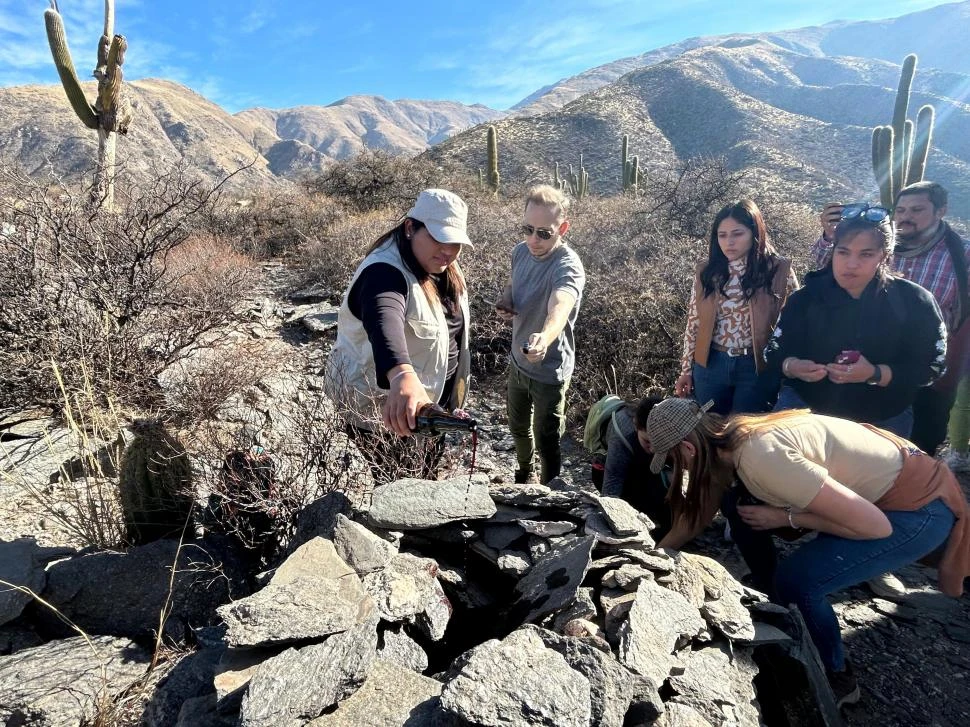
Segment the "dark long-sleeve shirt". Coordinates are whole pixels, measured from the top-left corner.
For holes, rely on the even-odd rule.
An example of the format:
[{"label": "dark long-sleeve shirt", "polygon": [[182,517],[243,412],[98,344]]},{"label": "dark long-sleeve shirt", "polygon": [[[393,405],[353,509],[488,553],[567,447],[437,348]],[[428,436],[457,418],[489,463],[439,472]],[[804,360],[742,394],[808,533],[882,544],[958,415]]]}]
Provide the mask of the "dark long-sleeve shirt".
[{"label": "dark long-sleeve shirt", "polygon": [[804,287],[792,294],[783,310],[777,327],[764,353],[769,368],[779,372],[785,359],[792,356],[822,364],[833,363],[842,350],[858,350],[872,365],[885,364],[893,371],[889,386],[874,386],[863,383],[837,384],[826,378],[814,383],[791,378],[784,379],[815,412],[863,422],[877,422],[895,416],[911,405],[919,388],[935,381],[943,373],[946,347],[946,332],[938,305],[931,294],[920,286],[900,278],[893,278],[882,288],[875,279],[856,300],[837,284],[830,268],[807,274]]},{"label": "dark long-sleeve shirt", "polygon": [[[405,336],[407,300],[409,287],[402,272],[390,264],[376,263],[364,269],[351,288],[348,298],[348,306],[352,314],[361,320],[373,350],[378,387],[389,389],[387,373],[396,366],[411,363]],[[446,402],[449,398],[458,364],[460,342],[464,326],[460,308],[456,301],[446,295],[443,276],[433,276],[444,309],[449,331],[449,348],[446,385],[442,399]],[[410,269],[414,270],[419,264],[408,247],[402,245],[401,256]]]}]

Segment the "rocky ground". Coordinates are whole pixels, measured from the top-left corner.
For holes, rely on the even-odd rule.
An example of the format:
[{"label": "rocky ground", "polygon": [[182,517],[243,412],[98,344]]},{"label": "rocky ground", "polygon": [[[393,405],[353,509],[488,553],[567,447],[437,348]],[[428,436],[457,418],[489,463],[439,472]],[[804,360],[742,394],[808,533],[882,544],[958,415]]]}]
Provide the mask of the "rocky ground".
[{"label": "rocky ground", "polygon": [[[862,685],[862,701],[845,712],[846,723],[853,726],[970,725],[970,689],[966,684],[970,663],[970,596],[951,600],[933,589],[933,572],[921,566],[911,566],[897,573],[910,588],[910,595],[897,604],[874,597],[864,586],[852,588],[834,598],[847,646]],[[0,540],[11,540],[24,536],[34,536],[42,546],[71,545],[71,535],[35,499],[9,483],[0,483]],[[474,395],[468,408],[483,424],[476,469],[493,481],[511,478],[513,463],[511,440],[506,430],[502,398],[484,386]],[[746,570],[733,545],[722,537],[724,523],[716,523],[689,549],[719,561],[738,579]],[[589,478],[588,456],[569,435],[564,442],[566,478],[577,483]],[[449,460],[455,472],[466,471],[471,455],[467,442],[455,442]],[[286,275],[271,267],[269,283],[262,294],[274,299]],[[266,299],[254,302],[254,309],[267,310]],[[280,321],[293,313],[284,308],[278,311]],[[302,343],[320,340],[311,332]]]}]

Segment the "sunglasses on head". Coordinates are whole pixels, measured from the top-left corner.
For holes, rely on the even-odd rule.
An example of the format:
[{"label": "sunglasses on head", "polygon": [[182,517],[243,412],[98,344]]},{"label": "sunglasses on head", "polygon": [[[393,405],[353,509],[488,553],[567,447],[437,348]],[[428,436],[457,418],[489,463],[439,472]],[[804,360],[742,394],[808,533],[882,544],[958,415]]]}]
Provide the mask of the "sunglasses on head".
[{"label": "sunglasses on head", "polygon": [[555,231],[548,228],[537,228],[531,225],[523,224],[521,227],[521,231],[524,236],[529,237],[534,234],[542,240],[550,240],[555,233]]},{"label": "sunglasses on head", "polygon": [[870,206],[868,203],[862,202],[860,203],[854,203],[843,206],[841,214],[841,221],[849,220],[861,217],[866,220],[871,222],[878,223],[883,221],[890,217],[892,211],[880,206]]}]

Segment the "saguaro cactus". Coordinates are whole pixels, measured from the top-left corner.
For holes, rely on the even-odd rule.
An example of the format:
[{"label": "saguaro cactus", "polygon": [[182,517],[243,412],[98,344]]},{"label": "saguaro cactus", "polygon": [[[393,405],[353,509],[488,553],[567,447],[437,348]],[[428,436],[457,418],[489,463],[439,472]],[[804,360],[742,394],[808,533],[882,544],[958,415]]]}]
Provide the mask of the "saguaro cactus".
[{"label": "saguaro cactus", "polygon": [[487,134],[487,152],[488,180],[491,190],[497,195],[500,183],[500,176],[498,166],[497,129],[493,126],[489,124]]},{"label": "saguaro cactus", "polygon": [[109,210],[113,207],[116,160],[116,133],[126,134],[131,118],[131,107],[123,88],[122,67],[127,44],[123,35],[114,35],[114,0],[104,0],[104,29],[98,45],[97,64],[93,74],[98,81],[98,95],[94,105],[90,104],[81,87],[68,46],[63,21],[58,9],[56,0],[51,0],[51,7],[45,11],[45,22],[48,39],[54,62],[67,97],[80,121],[89,128],[98,130],[99,142],[94,193],[95,200]]},{"label": "saguaro cactus", "polygon": [[622,180],[622,188],[624,192],[633,191],[634,193],[638,190],[639,174],[638,156],[629,157],[628,152],[629,142],[628,135],[624,135],[622,139],[621,150]]},{"label": "saguaro cactus", "polygon": [[580,153],[579,168],[578,172],[573,169],[572,165],[569,166],[569,172],[567,181],[570,192],[576,199],[583,199],[588,193],[588,174],[583,164],[583,155]]},{"label": "saguaro cactus", "polygon": [[911,53],[903,61],[891,124],[874,127],[872,137],[872,155],[873,171],[880,189],[881,204],[891,208],[898,193],[904,186],[923,180],[936,112],[931,105],[925,105],[919,109],[915,125],[907,116],[911,95],[911,89],[917,63],[917,56]]}]

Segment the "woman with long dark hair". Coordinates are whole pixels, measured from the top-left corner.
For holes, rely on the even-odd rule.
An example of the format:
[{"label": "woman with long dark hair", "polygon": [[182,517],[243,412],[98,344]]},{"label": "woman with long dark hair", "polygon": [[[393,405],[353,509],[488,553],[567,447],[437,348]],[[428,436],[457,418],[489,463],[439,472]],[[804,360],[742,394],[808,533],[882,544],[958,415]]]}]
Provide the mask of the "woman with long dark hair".
[{"label": "woman with long dark hair", "polygon": [[743,199],[726,206],[718,212],[711,227],[708,258],[697,266],[690,300],[684,340],[681,373],[675,385],[675,394],[685,397],[693,392],[695,399],[702,402],[714,400],[714,412],[725,414],[733,411],[758,412],[770,407],[775,388],[761,374],[764,367],[762,354],[787,297],[798,285],[790,261],[778,255],[769,238],[762,214],[754,201]]},{"label": "woman with long dark hair", "polygon": [[937,302],[927,290],[909,281],[893,276],[888,266],[895,242],[888,209],[859,204],[845,207],[835,233],[832,258],[824,268],[806,275],[804,286],[790,297],[765,352],[769,368],[784,375],[776,409],[809,407],[815,412],[870,423],[908,438],[913,421],[912,404],[920,388],[933,382],[943,373],[946,351],[946,331]]},{"label": "woman with long dark hair", "polygon": [[[398,225],[378,238],[366,252],[345,293],[338,315],[337,338],[329,358],[325,378],[327,394],[338,404],[352,434],[358,436],[384,427],[402,437],[413,433],[418,409],[431,402],[449,411],[460,407],[466,396],[470,358],[468,344],[469,314],[466,284],[457,259],[464,246],[473,246],[466,232],[467,204],[454,193],[440,189],[422,190],[413,207]],[[437,458],[431,456],[424,474],[429,475]]]},{"label": "woman with long dark hair", "polygon": [[819,533],[780,562],[763,557],[755,580],[781,605],[795,604],[801,610],[840,704],[858,700],[859,690],[844,654],[838,621],[825,596],[888,571],[938,553],[940,589],[950,596],[962,595],[964,578],[970,574],[970,532],[967,499],[947,465],[926,455],[908,441],[872,426],[798,410],[724,418],[707,412],[693,401],[671,398],[655,406],[648,417],[647,433],[655,454],[650,468],[657,473],[669,458],[674,463],[670,497],[675,519],[673,529],[658,545],[679,549],[711,521],[725,492],[733,486],[744,488],[756,504],[739,505],[740,515],[751,528],[765,534],[764,548],[774,550],[769,531],[781,528],[812,530]]}]

